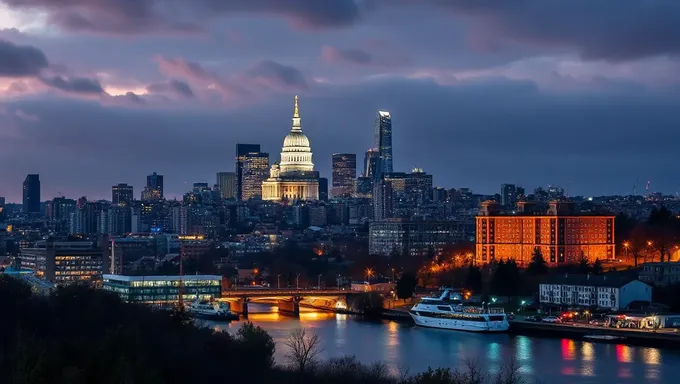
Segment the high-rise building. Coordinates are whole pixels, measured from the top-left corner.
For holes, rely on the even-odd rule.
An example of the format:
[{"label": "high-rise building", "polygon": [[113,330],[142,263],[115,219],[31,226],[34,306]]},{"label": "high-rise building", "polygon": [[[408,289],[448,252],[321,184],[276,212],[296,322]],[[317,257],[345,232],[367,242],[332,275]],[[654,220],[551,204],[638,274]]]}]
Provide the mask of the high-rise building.
[{"label": "high-rise building", "polygon": [[29,214],[40,213],[41,186],[38,174],[28,174],[23,183],[23,213]]},{"label": "high-rise building", "polygon": [[378,151],[379,157],[378,167],[376,178],[381,178],[384,173],[393,173],[392,141],[392,124],[390,112],[379,111],[375,123],[375,130],[374,134],[375,142],[375,147]]},{"label": "high-rise building", "polygon": [[529,265],[536,248],[541,252],[546,262],[550,265],[577,263],[582,254],[591,261],[612,259],[615,253],[614,216],[576,213],[571,202],[559,201],[550,202],[548,210],[540,209],[541,203],[519,202],[515,214],[504,214],[494,201],[482,202],[479,214],[476,218],[476,262],[481,263],[488,263],[495,260],[513,259],[520,265]]},{"label": "high-rise building", "polygon": [[101,243],[85,241],[54,241],[50,239],[46,241],[39,241],[34,248],[28,248],[22,249],[21,267],[34,271],[35,276],[58,285],[96,281],[101,279],[103,274],[108,273],[110,264],[108,252]]},{"label": "high-rise building", "polygon": [[505,207],[509,207],[514,205],[517,201],[517,197],[516,186],[513,184],[501,184],[501,194],[500,192],[501,199],[501,205]]},{"label": "high-rise building", "polygon": [[351,197],[354,191],[354,185],[356,177],[356,154],[333,154],[332,159],[332,196],[336,198],[347,198]]},{"label": "high-rise building", "polygon": [[272,165],[269,176],[262,184],[262,196],[263,200],[278,201],[313,200],[319,200],[318,172],[314,172],[314,167],[310,142],[308,138],[303,132],[301,126],[301,119],[298,106],[298,96],[294,98],[294,109],[291,129],[284,139],[280,162]]},{"label": "high-rise building", "polygon": [[236,144],[236,167],[235,171],[236,175],[236,194],[237,200],[245,200],[242,195],[243,189],[243,170],[247,155],[251,153],[260,153],[260,144]]},{"label": "high-rise building", "polygon": [[328,179],[326,178],[321,177],[318,179],[319,191],[319,200],[324,201],[328,201],[329,196],[328,191]]},{"label": "high-rise building", "polygon": [[152,174],[147,176],[147,182],[142,194],[141,201],[156,201],[164,199],[164,188],[163,175],[159,175],[155,172]]},{"label": "high-rise building", "polygon": [[393,191],[391,182],[383,180],[379,180],[374,183],[372,198],[374,213],[373,218],[377,221],[383,220],[387,218],[392,218],[394,210],[393,205]]},{"label": "high-rise building", "polygon": [[220,191],[220,195],[221,199],[231,199],[236,197],[236,172],[218,172],[216,176],[217,182],[218,187]]},{"label": "high-rise building", "polygon": [[262,198],[262,182],[267,179],[269,172],[269,154],[260,152],[255,153],[251,152],[243,157],[243,164],[241,170],[241,187],[240,194],[241,200],[247,200],[253,198]]},{"label": "high-rise building", "polygon": [[112,187],[112,204],[117,205],[124,205],[129,206],[134,199],[133,190],[133,186],[129,185],[125,183],[120,183]]},{"label": "high-rise building", "polygon": [[405,182],[405,191],[411,201],[420,203],[432,201],[433,181],[433,177],[424,172],[421,168],[414,168],[410,174],[406,175]]},{"label": "high-rise building", "polygon": [[389,219],[381,221],[377,221],[369,223],[369,254],[388,256],[395,254],[406,256],[426,256],[431,253],[437,256],[442,255],[446,245],[466,240],[465,233],[465,224],[460,221],[411,221],[400,219]]},{"label": "high-rise building", "polygon": [[379,152],[376,148],[371,148],[366,151],[364,159],[363,175],[364,177],[375,178],[377,171],[378,164],[380,156],[379,157]]},{"label": "high-rise building", "polygon": [[373,182],[372,178],[366,177],[357,177],[355,184],[355,188],[354,197],[361,198],[369,198],[372,196]]}]

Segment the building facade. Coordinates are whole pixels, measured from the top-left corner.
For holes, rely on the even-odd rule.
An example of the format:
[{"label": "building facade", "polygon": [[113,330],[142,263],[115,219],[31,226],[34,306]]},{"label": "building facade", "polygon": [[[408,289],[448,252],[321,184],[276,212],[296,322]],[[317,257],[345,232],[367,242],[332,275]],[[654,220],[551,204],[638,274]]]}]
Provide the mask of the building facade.
[{"label": "building facade", "polygon": [[375,123],[375,133],[374,131],[375,148],[377,148],[379,157],[376,174],[376,179],[380,179],[384,173],[393,173],[392,141],[392,122],[390,113],[385,111],[379,111]]},{"label": "building facade", "polygon": [[335,198],[349,198],[353,196],[356,176],[356,154],[333,154],[332,159],[332,196]]},{"label": "building facade", "polygon": [[176,276],[129,276],[105,274],[103,278],[102,289],[117,294],[125,302],[162,305],[178,303],[180,286],[182,286],[182,299],[188,302],[199,300],[207,300],[221,297],[222,287],[222,277],[214,275],[196,275]]},{"label": "building facade", "polygon": [[635,301],[642,302],[652,302],[652,287],[638,280],[617,278],[613,276],[601,275],[561,275],[551,277],[539,285],[539,300],[541,304],[553,305],[563,307],[595,307],[617,311],[625,309],[630,304]]},{"label": "building facade", "polygon": [[465,240],[465,229],[461,223],[454,221],[439,222],[431,221],[410,221],[398,219],[369,222],[369,254],[388,256],[395,252],[401,255],[420,256],[432,253],[440,255],[446,245]]},{"label": "building facade", "polygon": [[258,152],[256,153],[250,153],[244,156],[243,167],[242,166],[241,190],[240,195],[242,200],[257,199],[262,198],[262,182],[267,179],[269,172],[269,153]]},{"label": "building facade", "polygon": [[680,263],[676,262],[652,262],[642,264],[639,274],[639,279],[643,282],[657,286],[662,286],[680,284]]},{"label": "building facade", "polygon": [[548,264],[577,263],[582,253],[591,261],[612,259],[615,255],[614,216],[600,215],[581,215],[573,213],[570,202],[551,202],[547,211],[539,212],[530,212],[520,203],[515,214],[502,214],[493,200],[482,203],[480,214],[476,218],[476,262],[481,264],[502,259],[513,259],[520,265],[526,265],[530,262],[535,249],[539,249]]},{"label": "building facade", "polygon": [[232,199],[236,197],[236,174],[233,172],[218,172],[216,176],[217,182],[218,187],[220,191],[220,195],[221,199]]},{"label": "building facade", "polygon": [[[236,165],[235,169],[236,177],[236,188],[237,200],[244,200],[242,195],[243,193],[243,170],[245,166],[247,156],[252,153],[260,153],[260,144],[236,144]],[[268,163],[267,166],[268,169]]]},{"label": "building facade", "polygon": [[133,186],[129,185],[125,183],[120,183],[112,187],[112,203],[115,205],[120,205],[129,206],[134,199]]},{"label": "building facade", "polygon": [[31,214],[40,213],[41,186],[39,176],[38,174],[28,174],[23,183],[23,212],[27,214]]},{"label": "building facade", "polygon": [[58,285],[81,282],[92,282],[100,280],[103,274],[108,273],[109,263],[107,248],[95,243],[87,241],[48,241],[39,241],[34,248],[21,249],[21,267],[34,271],[35,275],[40,278]]},{"label": "building facade", "polygon": [[500,192],[501,199],[501,205],[505,207],[509,207],[514,205],[517,201],[517,195],[516,186],[513,184],[501,184],[501,194]]},{"label": "building facade", "polygon": [[302,131],[297,96],[295,96],[294,110],[291,130],[284,140],[280,162],[272,165],[269,176],[261,185],[263,200],[286,202],[302,200],[319,200],[319,188],[318,173],[314,171],[310,141]]},{"label": "building facade", "polygon": [[141,201],[158,201],[163,200],[164,196],[164,186],[163,175],[159,175],[155,172],[147,176],[147,182],[141,196]]}]

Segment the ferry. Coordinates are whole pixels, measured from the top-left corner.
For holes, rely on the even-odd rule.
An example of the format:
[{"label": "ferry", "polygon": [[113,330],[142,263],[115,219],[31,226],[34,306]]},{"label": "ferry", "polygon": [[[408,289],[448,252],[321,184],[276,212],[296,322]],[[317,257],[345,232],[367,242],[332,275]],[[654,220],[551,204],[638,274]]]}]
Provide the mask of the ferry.
[{"label": "ferry", "polygon": [[408,311],[417,326],[453,330],[476,332],[506,332],[509,328],[508,320],[503,308],[492,308],[481,306],[476,306],[464,305],[461,299],[460,295],[454,294],[452,299],[450,290],[445,290],[440,297],[423,298]]},{"label": "ferry", "polygon": [[231,311],[227,303],[203,300],[191,303],[187,309],[190,316],[201,319],[212,320],[220,320],[227,321],[239,319],[239,315]]}]

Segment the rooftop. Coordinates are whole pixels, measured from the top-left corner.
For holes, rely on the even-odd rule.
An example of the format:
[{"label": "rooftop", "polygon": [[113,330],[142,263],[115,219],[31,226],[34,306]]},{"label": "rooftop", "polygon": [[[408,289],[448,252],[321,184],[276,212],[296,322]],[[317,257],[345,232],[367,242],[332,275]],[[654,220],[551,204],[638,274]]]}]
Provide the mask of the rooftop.
[{"label": "rooftop", "polygon": [[548,276],[540,284],[570,285],[577,286],[585,286],[608,287],[619,288],[633,281],[638,280],[635,274],[623,272],[615,272],[601,275],[581,274],[563,274]]},{"label": "rooftop", "polygon": [[[128,276],[124,275],[104,274],[103,277],[104,280],[112,280],[128,282],[137,281],[172,281],[179,280],[181,276]],[[181,277],[183,281],[211,280],[222,280],[222,276],[218,275],[185,275]]]}]

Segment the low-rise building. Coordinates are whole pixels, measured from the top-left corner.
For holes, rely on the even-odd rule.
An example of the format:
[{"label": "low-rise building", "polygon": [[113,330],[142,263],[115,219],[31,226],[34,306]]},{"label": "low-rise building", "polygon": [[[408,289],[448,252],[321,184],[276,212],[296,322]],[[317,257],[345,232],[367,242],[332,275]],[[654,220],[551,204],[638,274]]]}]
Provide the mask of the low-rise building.
[{"label": "low-rise building", "polygon": [[595,307],[609,309],[616,311],[624,309],[632,302],[637,301],[652,302],[652,288],[643,282],[636,279],[624,276],[590,275],[581,275],[567,274],[565,275],[557,275],[548,277],[545,281],[539,284],[539,300],[541,304],[568,307]]},{"label": "low-rise building", "polygon": [[369,254],[388,256],[395,252],[401,255],[418,256],[427,255],[431,252],[440,255],[446,245],[465,240],[465,232],[464,225],[459,221],[411,221],[399,219],[387,219],[382,221],[374,221],[369,224]]},{"label": "low-rise building", "polygon": [[33,271],[37,277],[58,285],[79,282],[90,282],[100,280],[103,274],[108,273],[109,269],[109,255],[106,246],[100,246],[96,242],[86,241],[58,241],[49,240],[38,242],[34,248],[28,248],[21,250],[21,268]]},{"label": "low-rise building", "polygon": [[651,262],[642,264],[639,274],[639,280],[649,284],[660,286],[680,284],[680,263],[674,262]]},{"label": "low-rise building", "polygon": [[[128,302],[162,305],[172,304],[178,302],[179,298],[180,276],[130,276],[105,274],[103,278],[103,289],[115,293],[120,296],[123,301]],[[187,275],[181,277],[182,295],[184,301],[207,300],[221,297],[222,287],[222,276],[214,275]]]}]

